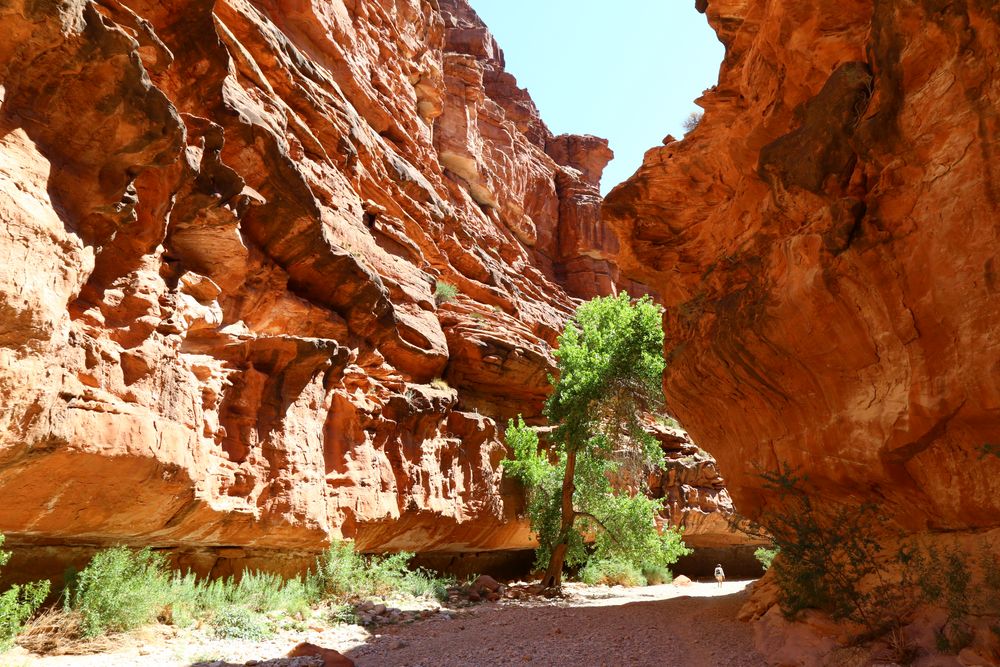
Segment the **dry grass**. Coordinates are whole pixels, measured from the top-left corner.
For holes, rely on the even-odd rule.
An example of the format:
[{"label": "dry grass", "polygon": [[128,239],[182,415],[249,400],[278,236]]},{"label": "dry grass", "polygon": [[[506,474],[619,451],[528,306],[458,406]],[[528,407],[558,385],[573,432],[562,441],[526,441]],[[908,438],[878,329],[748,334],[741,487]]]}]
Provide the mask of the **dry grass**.
[{"label": "dry grass", "polygon": [[887,638],[887,642],[890,654],[889,658],[894,662],[901,665],[908,665],[912,663],[917,656],[918,651],[916,646],[907,639],[901,627],[896,627],[892,629]]},{"label": "dry grass", "polygon": [[110,652],[121,648],[124,642],[122,635],[107,635],[94,638],[83,638],[82,617],[78,612],[66,611],[59,607],[53,607],[42,612],[29,622],[15,640],[18,645],[38,655],[84,655]]}]

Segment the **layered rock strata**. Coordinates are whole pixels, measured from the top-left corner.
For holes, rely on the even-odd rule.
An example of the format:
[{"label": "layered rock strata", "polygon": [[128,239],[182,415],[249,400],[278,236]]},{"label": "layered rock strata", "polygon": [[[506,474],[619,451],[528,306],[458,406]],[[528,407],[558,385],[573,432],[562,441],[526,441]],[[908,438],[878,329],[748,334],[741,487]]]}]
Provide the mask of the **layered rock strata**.
[{"label": "layered rock strata", "polygon": [[611,193],[604,206],[605,222],[617,229],[623,246],[615,259],[625,273],[655,286],[666,304],[666,392],[670,407],[697,442],[706,442],[725,467],[730,491],[742,510],[754,514],[767,501],[758,472],[789,463],[831,500],[874,500],[910,531],[982,530],[1000,525],[999,458],[989,452],[1000,422],[1000,337],[994,323],[1000,312],[995,276],[1000,159],[995,155],[1000,124],[1000,14],[993,3],[876,2],[774,4],[710,0],[701,5],[727,49],[718,84],[699,99],[705,118],[686,138],[649,151],[638,173]]},{"label": "layered rock strata", "polygon": [[771,544],[759,530],[754,530],[736,510],[715,457],[694,443],[688,434],[675,423],[663,420],[651,425],[651,432],[659,441],[665,456],[665,465],[662,470],[651,470],[647,481],[650,497],[663,500],[662,525],[681,529],[684,543],[694,551],[671,566],[671,572],[694,578],[711,577],[717,564],[721,564],[730,578],[752,578],[762,575],[761,565],[755,556],[755,549]]},{"label": "layered rock strata", "polygon": [[765,519],[774,498],[759,474],[786,466],[807,478],[814,508],[877,504],[888,535],[956,548],[976,559],[980,535],[995,539],[1000,522],[1000,461],[996,447],[1000,410],[1000,293],[996,276],[1000,174],[1000,10],[994,2],[883,1],[776,3],[758,1],[698,0],[726,49],[718,83],[697,102],[706,110],[700,124],[683,139],[649,150],[638,173],[610,193],[604,205],[605,222],[617,230],[622,247],[614,259],[623,274],[651,285],[667,305],[665,390],[670,408],[697,442],[710,443],[740,511]]},{"label": "layered rock strata", "polygon": [[[37,545],[36,555],[51,556],[52,545],[148,544],[178,549],[202,570],[230,570],[231,561],[318,549],[331,537],[352,537],[365,549],[469,550],[531,546],[515,489],[502,488],[498,465],[505,453],[496,426],[517,412],[538,415],[553,367],[551,346],[578,298],[609,292],[618,275],[605,256],[613,240],[600,223],[598,181],[611,153],[603,139],[550,134],[529,97],[506,71],[497,44],[464,0],[150,2],[146,0],[12,1],[0,7],[0,458],[0,528],[14,546]],[[444,282],[458,287],[455,299],[441,304],[434,291]]]}]

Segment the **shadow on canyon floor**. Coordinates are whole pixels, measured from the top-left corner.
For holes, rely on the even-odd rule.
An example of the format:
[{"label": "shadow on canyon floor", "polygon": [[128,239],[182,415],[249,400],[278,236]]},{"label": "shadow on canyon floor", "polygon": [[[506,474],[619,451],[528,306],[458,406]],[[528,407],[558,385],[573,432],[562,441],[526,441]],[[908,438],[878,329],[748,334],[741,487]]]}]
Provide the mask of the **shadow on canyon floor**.
[{"label": "shadow on canyon floor", "polygon": [[363,645],[345,652],[358,666],[395,665],[447,667],[473,664],[618,665],[684,665],[753,666],[766,664],[754,649],[750,625],[736,621],[736,615],[745,598],[746,581],[728,582],[722,590],[710,583],[696,583],[683,588],[667,585],[633,589],[608,589],[606,594],[591,593],[585,598],[548,603],[534,602],[479,607],[475,612],[447,621],[431,621],[407,626],[387,626]]}]

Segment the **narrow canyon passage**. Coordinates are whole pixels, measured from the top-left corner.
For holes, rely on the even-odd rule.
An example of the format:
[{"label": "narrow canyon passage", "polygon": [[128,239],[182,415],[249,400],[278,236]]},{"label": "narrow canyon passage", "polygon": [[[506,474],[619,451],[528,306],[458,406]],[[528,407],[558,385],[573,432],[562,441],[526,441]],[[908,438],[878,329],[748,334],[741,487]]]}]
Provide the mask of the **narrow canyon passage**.
[{"label": "narrow canyon passage", "polygon": [[[686,665],[827,664],[857,650],[874,660],[888,647],[920,667],[1000,664],[1000,0],[685,0],[688,12],[726,54],[680,135],[664,106],[642,114],[656,130],[634,174],[601,179],[618,146],[608,139],[549,126],[512,63],[521,34],[510,40],[510,61],[471,0],[3,0],[0,4],[0,538],[0,667],[21,666],[180,665],[279,658],[303,638],[347,652],[361,665],[569,664]],[[332,546],[369,556],[357,569],[366,579],[375,555],[406,551],[458,578],[475,572],[506,581],[513,554],[538,547],[528,487],[504,471],[513,419],[546,435],[561,432],[546,406],[560,377],[560,335],[583,303],[617,295],[651,299],[664,311],[655,323],[665,405],[640,430],[659,443],[667,467],[611,481],[661,505],[645,527],[677,527],[694,553],[671,571],[699,578],[720,563],[731,577],[756,577],[756,551],[768,538],[734,533],[733,525],[761,524],[781,548],[763,586],[714,596],[655,586],[581,604],[501,600],[415,622],[369,631],[327,614],[371,600],[371,591],[298,591],[309,612],[228,598],[183,626],[170,602],[104,631],[116,647],[106,655],[25,654],[26,625],[64,592],[64,574],[118,548],[163,556],[163,572],[190,572],[207,582],[267,571],[285,588]],[[672,41],[680,23],[642,20],[617,3],[594,2],[544,21],[539,11],[514,19],[602,54],[622,54],[633,45]],[[705,60],[685,51],[683,58],[645,57],[656,69],[635,86],[680,94],[658,72],[694,69]],[[589,40],[574,25],[590,6],[611,7],[627,32],[613,40],[610,20]],[[570,62],[588,77],[569,109],[609,95],[598,72]],[[38,594],[4,622],[3,598],[36,581]],[[234,641],[225,622],[234,612],[269,641]],[[586,406],[595,424],[621,415]],[[634,70],[605,60],[616,81]],[[656,27],[655,39],[638,39],[638,23]],[[638,111],[638,91],[615,99]],[[521,60],[552,73],[555,60]],[[566,516],[588,517],[567,501]],[[797,644],[800,629],[820,639]]]}]

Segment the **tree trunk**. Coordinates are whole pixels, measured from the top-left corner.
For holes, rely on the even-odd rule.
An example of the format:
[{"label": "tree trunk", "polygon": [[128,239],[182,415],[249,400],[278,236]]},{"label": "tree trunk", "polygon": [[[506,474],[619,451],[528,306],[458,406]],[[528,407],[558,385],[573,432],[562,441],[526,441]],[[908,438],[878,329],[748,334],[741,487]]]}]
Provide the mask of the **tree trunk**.
[{"label": "tree trunk", "polygon": [[559,542],[552,551],[549,565],[542,581],[545,589],[552,589],[561,587],[561,577],[567,549],[569,536],[575,517],[573,503],[576,451],[570,450],[567,454],[561,497],[561,527],[559,535]]}]

